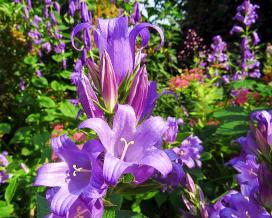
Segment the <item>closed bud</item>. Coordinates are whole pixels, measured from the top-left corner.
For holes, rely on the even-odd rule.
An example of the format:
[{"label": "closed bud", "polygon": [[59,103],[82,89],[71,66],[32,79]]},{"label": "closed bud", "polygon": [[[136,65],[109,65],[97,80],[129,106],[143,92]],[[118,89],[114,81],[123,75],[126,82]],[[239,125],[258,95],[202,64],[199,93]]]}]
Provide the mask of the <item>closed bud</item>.
[{"label": "closed bud", "polygon": [[105,104],[108,110],[111,112],[113,111],[117,103],[118,99],[118,87],[115,74],[111,60],[107,52],[105,51],[104,51],[101,62],[100,69],[100,80],[102,95],[104,99]]}]

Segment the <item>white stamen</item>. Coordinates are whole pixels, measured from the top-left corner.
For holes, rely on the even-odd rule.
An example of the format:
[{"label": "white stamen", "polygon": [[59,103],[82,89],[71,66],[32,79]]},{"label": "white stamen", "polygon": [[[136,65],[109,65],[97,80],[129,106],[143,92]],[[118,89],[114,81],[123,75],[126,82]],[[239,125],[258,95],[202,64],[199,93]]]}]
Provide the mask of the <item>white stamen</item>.
[{"label": "white stamen", "polygon": [[82,167],[77,168],[76,164],[73,164],[74,171],[73,172],[73,176],[76,176],[76,173],[79,172],[91,172],[91,171],[86,169],[80,168]]},{"label": "white stamen", "polygon": [[133,141],[127,142],[125,138],[120,138],[120,141],[124,143],[125,144],[124,149],[121,156],[120,160],[124,160],[124,158],[126,154],[127,150],[129,146],[130,145],[136,143]]}]

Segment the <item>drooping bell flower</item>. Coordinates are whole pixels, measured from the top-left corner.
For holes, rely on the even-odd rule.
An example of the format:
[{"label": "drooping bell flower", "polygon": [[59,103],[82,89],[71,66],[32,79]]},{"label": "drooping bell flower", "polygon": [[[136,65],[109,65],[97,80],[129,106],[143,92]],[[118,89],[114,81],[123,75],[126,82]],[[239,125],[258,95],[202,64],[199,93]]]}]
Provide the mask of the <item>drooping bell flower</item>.
[{"label": "drooping bell flower", "polygon": [[36,26],[34,27],[39,28],[39,24],[42,20],[42,18],[36,15],[35,15],[32,21],[33,26]]},{"label": "drooping bell flower", "polygon": [[173,117],[168,117],[167,120],[168,128],[165,134],[164,135],[164,139],[167,143],[171,143],[176,141],[176,139],[178,132],[178,126],[182,124],[183,124],[183,120],[181,119],[177,119]]},{"label": "drooping bell flower", "polygon": [[171,162],[166,153],[155,146],[162,138],[167,126],[164,120],[160,117],[152,117],[146,120],[138,126],[135,113],[132,107],[128,105],[118,105],[118,107],[113,120],[113,127],[111,128],[104,120],[97,118],[92,118],[87,120],[80,124],[79,128],[90,128],[96,132],[105,149],[105,153],[103,170],[103,174],[106,182],[111,185],[115,185],[123,174],[130,173],[135,177],[135,183],[141,183],[145,181],[154,174],[154,171],[157,170],[164,176],[171,172],[172,168]]},{"label": "drooping bell flower", "polygon": [[47,53],[50,53],[52,49],[51,43],[50,42],[47,42],[43,43],[41,47],[45,50],[46,50]]},{"label": "drooping bell flower", "polygon": [[86,1],[81,1],[80,4],[80,13],[82,22],[90,22],[91,20],[90,14],[88,9]]},{"label": "drooping bell flower", "polygon": [[101,172],[102,168],[102,164],[100,163],[99,156],[103,150],[99,141],[95,140],[87,141],[81,150],[65,135],[52,139],[52,146],[55,153],[61,158],[62,162],[44,164],[43,166],[39,168],[37,177],[33,185],[40,186],[56,187],[59,188],[52,199],[50,206],[53,213],[59,216],[67,216],[72,205],[81,197],[84,199],[88,206],[95,199],[99,199],[104,196],[107,188],[104,183]]},{"label": "drooping bell flower", "polygon": [[60,4],[56,1],[55,3],[54,1],[54,7],[58,14],[60,14],[60,10],[61,10]]},{"label": "drooping bell flower", "polygon": [[230,34],[237,33],[241,33],[245,30],[241,27],[236,25],[234,26],[233,27],[230,32]]},{"label": "drooping bell flower", "polygon": [[30,10],[32,9],[32,4],[31,0],[27,0],[27,9]]},{"label": "drooping bell flower", "polygon": [[100,59],[102,62],[102,58],[105,50],[108,53],[112,63],[118,85],[122,82],[125,77],[130,75],[133,71],[135,67],[135,55],[136,39],[139,34],[142,39],[142,44],[141,49],[147,46],[150,37],[149,33],[148,28],[152,28],[158,31],[161,38],[161,42],[160,46],[162,46],[164,39],[163,33],[161,29],[154,25],[147,23],[142,23],[135,25],[129,32],[128,25],[128,17],[120,17],[112,19],[98,19],[97,29],[95,29],[93,25],[89,23],[83,23],[76,26],[73,30],[71,36],[71,41],[73,46],[76,50],[81,51],[82,49],[76,47],[74,37],[81,31],[86,29],[90,29],[94,30],[95,42],[99,50]]},{"label": "drooping bell flower", "polygon": [[104,101],[107,108],[111,113],[113,111],[118,100],[118,86],[116,80],[116,78],[113,66],[112,65],[111,60],[107,52],[105,50],[102,59],[102,61],[100,65],[100,74],[101,90]]},{"label": "drooping bell flower", "polygon": [[148,91],[148,77],[146,69],[146,67],[145,65],[140,68],[135,77],[132,84],[129,97],[128,100],[128,104],[132,106],[136,114],[136,117],[138,121],[139,121],[142,116],[146,103]]},{"label": "drooping bell flower", "polygon": [[258,34],[255,30],[252,34],[253,38],[253,45],[255,46],[260,43],[260,39]]},{"label": "drooping bell flower", "polygon": [[89,80],[86,75],[82,74],[82,75],[77,77],[76,80],[77,93],[80,101],[85,112],[88,118],[92,118],[96,117],[103,118],[103,113],[99,107],[95,104],[98,102],[98,99],[91,85]]}]

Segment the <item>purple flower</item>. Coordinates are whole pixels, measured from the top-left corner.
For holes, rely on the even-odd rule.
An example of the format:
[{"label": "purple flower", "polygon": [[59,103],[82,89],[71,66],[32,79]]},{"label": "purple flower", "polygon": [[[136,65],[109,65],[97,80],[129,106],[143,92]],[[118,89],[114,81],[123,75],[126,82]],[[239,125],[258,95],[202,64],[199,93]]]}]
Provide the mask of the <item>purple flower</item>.
[{"label": "purple flower", "polygon": [[114,69],[112,65],[111,60],[109,56],[106,51],[105,51],[102,58],[102,62],[100,66],[100,73],[101,89],[103,98],[106,106],[109,110],[111,112],[113,111],[118,100],[118,88],[115,75]]},{"label": "purple flower", "polygon": [[244,158],[242,158],[234,163],[233,166],[239,173],[236,177],[237,180],[241,187],[241,191],[244,196],[249,196],[258,189],[259,185],[258,180],[258,174],[259,164],[256,163],[256,157],[252,155],[248,155]]},{"label": "purple flower", "polygon": [[145,65],[140,68],[135,77],[132,84],[128,100],[128,104],[132,106],[136,114],[137,121],[139,121],[143,114],[146,103],[148,91],[148,77],[146,69],[146,67]]},{"label": "purple flower", "polygon": [[41,71],[40,70],[36,70],[36,73],[37,77],[42,77],[43,75]]},{"label": "purple flower", "polygon": [[201,144],[203,142],[196,136],[192,136],[192,135],[188,137],[181,143],[180,147],[177,147],[173,148],[173,150],[176,154],[181,162],[182,163],[183,163],[189,168],[193,168],[197,165],[199,167],[201,167],[200,153],[202,152],[203,148]]},{"label": "purple flower", "polygon": [[89,128],[95,131],[104,147],[106,152],[105,153],[103,171],[104,178],[108,184],[115,185],[123,174],[129,173],[133,174],[136,183],[142,183],[154,174],[154,169],[158,170],[164,177],[171,172],[172,168],[171,162],[165,152],[154,146],[161,140],[167,127],[166,124],[161,117],[152,117],[144,121],[140,126],[136,127],[137,123],[135,112],[131,106],[127,105],[119,105],[113,120],[113,125],[112,129],[104,120],[97,118],[92,118],[87,120],[80,124],[79,128]]},{"label": "purple flower", "polygon": [[130,18],[131,18],[132,23],[134,24],[140,21],[141,17],[140,9],[139,7],[139,3],[137,2],[136,1],[134,5],[134,9],[133,13]]},{"label": "purple flower", "polygon": [[88,9],[86,1],[81,1],[80,4],[80,10],[81,18],[82,22],[89,22],[91,21],[91,17],[89,12]]},{"label": "purple flower", "polygon": [[57,46],[54,47],[54,51],[58,54],[60,54],[64,52],[65,50],[65,43],[61,41],[60,41]]},{"label": "purple flower", "polygon": [[253,45],[255,46],[260,43],[260,39],[258,34],[255,30],[252,34],[253,38]]},{"label": "purple flower", "polygon": [[88,118],[92,118],[96,117],[103,118],[103,113],[100,109],[96,104],[98,101],[98,99],[92,87],[88,78],[83,74],[80,76],[79,76],[75,79],[76,83],[77,91],[78,96],[84,110]]},{"label": "purple flower", "polygon": [[271,184],[272,178],[272,172],[271,167],[264,163],[260,164],[258,175],[259,186],[260,200],[263,205],[268,208],[272,208],[272,182]]},{"label": "purple flower", "polygon": [[28,32],[28,36],[33,40],[35,44],[40,44],[41,42],[41,35],[39,31],[35,30],[33,31]]},{"label": "purple flower", "polygon": [[51,211],[59,216],[67,216],[72,205],[81,197],[84,199],[88,206],[91,206],[94,199],[99,199],[105,195],[106,187],[102,177],[102,165],[99,160],[99,156],[103,150],[100,143],[96,140],[92,140],[85,143],[82,150],[79,150],[75,144],[65,135],[52,139],[52,146],[54,151],[62,160],[62,162],[45,164],[39,168],[37,176],[34,185],[40,186],[59,187],[51,202]]},{"label": "purple flower", "polygon": [[0,155],[0,167],[3,166],[3,167],[7,167],[9,163],[7,157],[8,153],[5,151],[3,151]]},{"label": "purple flower", "polygon": [[51,11],[50,14],[50,18],[53,25],[57,25],[58,24],[57,20],[53,11]]},{"label": "purple flower", "polygon": [[30,10],[32,9],[32,4],[31,0],[27,0],[27,9]]},{"label": "purple flower", "polygon": [[59,3],[58,2],[54,2],[54,7],[55,9],[58,13],[59,15],[60,13],[61,8]]},{"label": "purple flower", "polygon": [[78,8],[79,2],[76,0],[69,0],[69,14],[72,16],[74,16],[75,13]]},{"label": "purple flower", "polygon": [[258,111],[251,114],[252,125],[251,126],[251,130],[256,140],[256,144],[258,149],[263,155],[267,156],[272,149],[272,113],[267,111]]},{"label": "purple flower", "polygon": [[[52,213],[46,217],[49,218],[57,218],[76,217],[89,217],[102,218],[103,214],[103,203],[101,199],[93,199],[89,201],[91,202],[87,204],[82,198],[78,198],[71,206],[67,212],[66,216],[58,216],[57,214],[53,213]],[[59,188],[52,188],[47,190],[46,194],[46,198],[51,205],[51,203],[56,193],[58,192]]]},{"label": "purple flower", "polygon": [[257,5],[251,4],[249,0],[244,0],[244,1],[241,5],[237,7],[237,12],[234,18],[236,20],[242,23],[246,26],[248,27],[252,25],[257,21],[255,20],[259,17],[258,16],[256,12],[256,9],[259,9],[259,6]]},{"label": "purple flower", "polygon": [[25,90],[26,86],[25,88],[25,80],[21,79],[20,78],[19,86],[22,91]]},{"label": "purple flower", "polygon": [[178,132],[178,126],[184,123],[182,119],[177,119],[173,117],[168,117],[167,120],[168,128],[165,134],[164,135],[164,139],[167,143],[171,143],[176,141],[176,139]]},{"label": "purple flower", "polygon": [[116,77],[117,83],[120,84],[126,76],[129,76],[133,71],[135,67],[135,53],[136,39],[139,34],[142,39],[142,44],[141,48],[146,47],[150,38],[148,28],[153,28],[159,32],[162,40],[161,45],[163,44],[163,35],[162,30],[158,27],[154,25],[148,23],[144,23],[138,24],[133,28],[129,32],[128,25],[128,17],[118,17],[118,18],[103,20],[105,19],[98,19],[98,27],[96,30],[91,23],[84,23],[80,24],[74,28],[71,35],[71,39],[73,47],[80,51],[83,49],[78,49],[75,45],[74,38],[81,30],[85,30],[91,28],[95,33],[95,42],[99,50],[100,59],[102,60],[104,51],[107,51],[111,60]]},{"label": "purple flower", "polygon": [[228,58],[226,54],[225,55],[226,48],[226,44],[222,39],[220,35],[213,37],[213,42],[211,46],[212,52],[212,53],[208,55],[208,57],[207,61],[210,63],[220,63],[225,64],[227,62]]},{"label": "purple flower", "polygon": [[230,34],[237,33],[241,33],[245,30],[241,27],[236,25],[234,27],[233,25],[232,31],[231,29]]},{"label": "purple flower", "polygon": [[36,15],[35,15],[32,21],[33,26],[36,26],[34,27],[39,28],[39,24],[42,20],[42,18]]},{"label": "purple flower", "polygon": [[47,42],[43,43],[41,47],[45,50],[46,50],[47,53],[51,52],[52,48],[51,43],[50,42]]},{"label": "purple flower", "polygon": [[271,218],[271,217],[264,208],[263,208],[256,203],[253,199],[244,197],[242,194],[238,193],[234,193],[224,197],[222,201],[225,207],[220,212],[220,218],[228,218],[232,217],[241,218],[253,217],[260,218]]},{"label": "purple flower", "polygon": [[11,176],[7,173],[5,172],[7,171],[1,170],[0,171],[0,184],[2,184],[6,182],[10,177]]}]

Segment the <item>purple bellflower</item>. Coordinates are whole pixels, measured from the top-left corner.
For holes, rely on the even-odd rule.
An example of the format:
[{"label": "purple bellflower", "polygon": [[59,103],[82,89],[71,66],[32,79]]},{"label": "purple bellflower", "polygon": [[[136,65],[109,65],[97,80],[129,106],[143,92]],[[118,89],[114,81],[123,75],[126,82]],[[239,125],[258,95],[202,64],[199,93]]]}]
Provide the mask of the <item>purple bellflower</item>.
[{"label": "purple bellflower", "polygon": [[[51,213],[50,215],[46,216],[46,218],[60,218],[75,217],[81,218],[79,217],[86,218],[101,218],[103,215],[103,203],[101,199],[93,199],[92,198],[91,203],[87,204],[83,199],[79,197],[71,206],[65,216],[60,216],[55,213]],[[52,188],[47,190],[46,194],[46,198],[48,201],[50,205],[55,195],[59,190],[59,188]]]},{"label": "purple bellflower", "polygon": [[96,132],[105,149],[105,153],[103,171],[104,178],[107,183],[111,185],[115,185],[123,174],[129,173],[133,174],[136,183],[141,183],[145,181],[154,174],[154,169],[158,170],[164,177],[171,172],[172,168],[171,162],[166,153],[155,146],[162,138],[167,126],[161,117],[152,117],[146,120],[137,127],[137,122],[135,113],[132,107],[128,105],[118,105],[118,107],[113,120],[113,125],[112,130],[104,120],[97,118],[92,118],[87,120],[80,124],[79,128],[90,128]]},{"label": "purple bellflower", "polygon": [[34,184],[38,186],[58,187],[59,189],[51,201],[51,211],[60,216],[64,216],[68,214],[72,205],[81,197],[86,201],[90,208],[94,205],[91,205],[94,199],[99,199],[105,195],[107,186],[104,183],[102,175],[102,164],[99,159],[99,155],[103,152],[103,148],[98,140],[92,140],[85,143],[82,150],[78,149],[76,145],[65,135],[52,139],[52,146],[54,151],[62,160],[62,162],[45,164],[39,168],[37,177]]},{"label": "purple bellflower", "polygon": [[259,205],[257,203],[254,199],[248,198],[239,193],[236,193],[225,196],[222,201],[225,207],[220,212],[220,218],[228,218],[232,217],[237,218],[245,218],[252,217],[261,218],[271,218],[271,217],[266,210]]},{"label": "purple bellflower", "polygon": [[[7,157],[8,153],[5,151],[1,153],[0,156],[0,168],[4,167],[3,168],[7,167],[9,163]],[[6,172],[4,168],[3,171],[1,168],[0,173],[0,184],[2,184],[6,182],[10,177],[11,175]]]},{"label": "purple bellflower", "polygon": [[237,12],[234,18],[236,20],[242,23],[246,26],[249,27],[253,25],[256,21],[258,17],[257,12],[256,14],[256,9],[259,9],[259,6],[250,3],[250,0],[244,0],[244,1],[241,5],[237,7]]},{"label": "purple bellflower", "polygon": [[79,51],[83,50],[76,47],[74,38],[79,32],[83,30],[90,29],[94,30],[95,42],[99,50],[100,59],[101,61],[105,50],[108,53],[112,63],[118,85],[122,82],[124,78],[132,73],[135,68],[135,55],[136,39],[139,34],[142,39],[141,49],[147,46],[150,37],[149,33],[148,28],[153,28],[158,31],[161,37],[161,42],[160,46],[162,46],[164,39],[163,33],[161,29],[154,25],[147,23],[142,23],[135,25],[129,32],[128,25],[128,17],[119,17],[112,19],[98,19],[97,30],[91,23],[83,23],[76,26],[73,30],[71,36],[72,46]]},{"label": "purple bellflower", "polygon": [[167,120],[168,128],[165,134],[164,135],[164,140],[168,143],[172,143],[176,141],[176,139],[178,132],[178,126],[184,123],[182,119],[177,119],[173,117],[168,117]]},{"label": "purple bellflower", "polygon": [[181,162],[181,163],[185,164],[188,168],[192,168],[197,167],[195,166],[201,167],[200,153],[203,151],[203,148],[201,144],[203,142],[196,136],[190,135],[192,136],[187,137],[181,144],[180,147],[175,147],[172,149],[176,154]]}]

